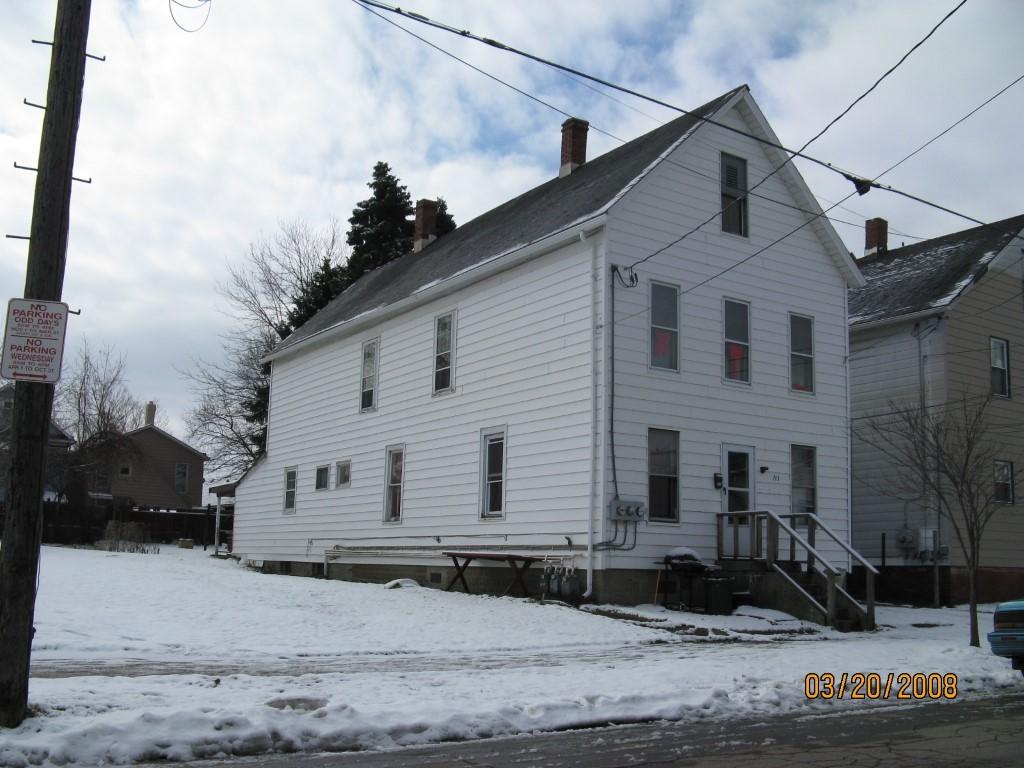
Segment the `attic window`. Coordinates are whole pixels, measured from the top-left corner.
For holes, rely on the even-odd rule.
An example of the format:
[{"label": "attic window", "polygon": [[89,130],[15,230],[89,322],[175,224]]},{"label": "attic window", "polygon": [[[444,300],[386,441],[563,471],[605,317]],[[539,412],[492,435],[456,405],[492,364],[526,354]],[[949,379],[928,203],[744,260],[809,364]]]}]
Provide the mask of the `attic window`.
[{"label": "attic window", "polygon": [[721,153],[721,219],[723,232],[744,236],[748,236],[747,164],[745,159]]}]

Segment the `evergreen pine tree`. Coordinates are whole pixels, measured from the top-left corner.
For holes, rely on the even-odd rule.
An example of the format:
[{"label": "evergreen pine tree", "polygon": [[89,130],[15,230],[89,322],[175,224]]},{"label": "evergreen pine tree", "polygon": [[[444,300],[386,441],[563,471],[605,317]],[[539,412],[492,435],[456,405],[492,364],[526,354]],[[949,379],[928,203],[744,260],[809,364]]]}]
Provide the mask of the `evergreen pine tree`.
[{"label": "evergreen pine tree", "polygon": [[374,166],[372,178],[368,184],[373,194],[367,199],[357,203],[349,220],[351,227],[347,236],[347,243],[353,248],[346,266],[346,275],[348,283],[354,282],[364,273],[381,266],[411,251],[413,242],[412,202],[406,187],[400,184],[387,163],[379,162]]},{"label": "evergreen pine tree", "polygon": [[350,284],[345,266],[334,264],[326,257],[301,294],[293,297],[292,304],[287,313],[287,320],[290,330],[297,329],[312,317]]},{"label": "evergreen pine tree", "polygon": [[447,207],[446,201],[439,197],[438,200],[438,208],[436,220],[436,234],[438,238],[450,233],[456,229],[456,224]]}]

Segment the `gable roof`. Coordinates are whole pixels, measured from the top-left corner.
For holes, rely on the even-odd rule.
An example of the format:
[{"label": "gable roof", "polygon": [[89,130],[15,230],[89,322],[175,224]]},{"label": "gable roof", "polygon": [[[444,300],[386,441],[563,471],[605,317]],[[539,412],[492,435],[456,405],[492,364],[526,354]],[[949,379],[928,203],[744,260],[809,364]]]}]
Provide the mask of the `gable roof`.
[{"label": "gable roof", "polygon": [[386,265],[364,275],[278,345],[267,358],[272,358],[321,333],[357,317],[401,300],[472,267],[597,216],[705,117],[711,116],[748,87],[743,85],[656,129],[585,163],[566,176],[552,179],[462,225],[417,253],[409,253]]},{"label": "gable roof", "polygon": [[906,316],[938,313],[954,304],[963,293],[986,273],[990,263],[1024,227],[1024,215],[1022,215],[869,256],[857,262],[868,283],[863,287],[849,290],[849,323],[851,327],[879,321],[896,319]]},{"label": "gable roof", "polygon": [[200,457],[205,461],[210,459],[207,455],[191,446],[162,429],[154,425],[145,425],[125,433],[125,437],[136,435],[142,432],[151,430],[160,436],[184,448]]}]

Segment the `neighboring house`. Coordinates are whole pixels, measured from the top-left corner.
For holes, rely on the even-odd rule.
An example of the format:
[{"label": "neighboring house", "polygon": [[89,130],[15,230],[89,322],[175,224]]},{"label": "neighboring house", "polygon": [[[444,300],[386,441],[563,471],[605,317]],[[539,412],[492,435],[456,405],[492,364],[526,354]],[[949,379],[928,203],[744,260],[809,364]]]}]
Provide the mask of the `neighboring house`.
[{"label": "neighboring house", "polygon": [[[606,601],[651,602],[661,561],[673,547],[688,547],[706,561],[749,554],[751,516],[728,514],[764,508],[780,514],[815,512],[844,540],[849,534],[846,288],[862,284],[854,261],[820,210],[786,154],[744,133],[779,142],[745,86],[589,162],[585,159],[586,123],[572,118],[563,125],[560,175],[431,242],[432,203],[419,201],[415,251],[363,277],[273,350],[267,452],[237,487],[234,552],[269,569],[369,580],[409,576],[443,586],[452,573],[444,549],[546,553],[579,571],[589,595]],[[818,549],[846,569],[848,553],[821,535]],[[719,218],[716,212],[780,165],[780,171]],[[507,568],[470,568],[480,578],[507,579]],[[680,242],[676,240],[708,219],[712,221]],[[628,267],[639,260],[631,287]]]},{"label": "neighboring house", "polygon": [[135,506],[159,509],[190,509],[202,505],[203,472],[206,455],[154,425],[156,406],[151,402],[145,406],[145,425],[139,428],[125,433],[119,440],[117,453],[108,471],[109,491],[113,497],[129,499]]},{"label": "neighboring house", "polygon": [[[0,505],[6,504],[8,475],[11,452],[11,424],[13,413],[15,385],[13,383],[0,386]],[[74,438],[59,426],[51,421],[49,427],[48,450],[48,464],[52,465],[56,463],[55,459],[68,451],[75,442]],[[43,497],[47,500],[57,500],[58,491],[48,477]]]},{"label": "neighboring house", "polygon": [[[1012,598],[1024,594],[1024,507],[1017,491],[1024,453],[1024,368],[1024,307],[1022,269],[1024,215],[891,250],[887,249],[887,223],[881,218],[867,222],[867,256],[858,262],[868,285],[850,291],[851,383],[854,424],[891,410],[890,402],[939,407],[967,398],[993,397],[987,414],[1007,455],[994,462],[989,482],[1005,499],[1006,506],[990,521],[983,540],[978,590],[982,601]],[[930,601],[937,569],[944,600],[966,601],[966,575],[962,553],[949,525],[938,516],[933,503],[898,498],[891,493],[898,484],[886,486],[888,464],[878,452],[855,437],[853,451],[853,510],[855,547],[877,565],[885,564],[884,595],[897,600]],[[932,563],[933,540],[938,542],[938,570]]]}]

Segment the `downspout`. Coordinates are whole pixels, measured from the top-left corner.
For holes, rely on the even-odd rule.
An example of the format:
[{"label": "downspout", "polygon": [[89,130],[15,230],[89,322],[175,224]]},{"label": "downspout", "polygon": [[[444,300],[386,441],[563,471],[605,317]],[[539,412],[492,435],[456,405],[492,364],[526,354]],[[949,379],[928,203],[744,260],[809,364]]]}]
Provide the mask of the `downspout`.
[{"label": "downspout", "polygon": [[[844,355],[845,378],[846,421],[848,426],[846,432],[847,446],[847,491],[846,495],[847,503],[847,536],[850,546],[854,546],[854,535],[852,519],[852,475],[853,471],[852,450],[852,415],[851,392],[850,336],[848,302],[849,291],[844,288],[844,317],[847,318],[846,330],[844,337],[845,357]],[[852,557],[847,553],[847,573],[851,573],[853,565]]]},{"label": "downspout", "polygon": [[[600,274],[598,266],[598,244],[595,240],[591,247],[591,301],[590,326],[592,335],[591,344],[591,385],[590,389],[591,421],[591,450],[589,474],[590,500],[587,522],[587,574],[586,579],[587,587],[581,599],[588,599],[594,591],[594,528],[598,502],[599,491],[597,482],[598,442],[598,331],[597,327]],[[580,243],[586,242],[586,233],[580,232]]]}]

